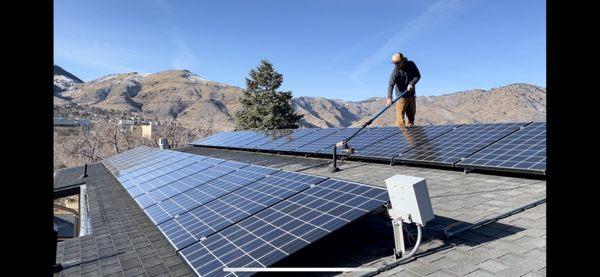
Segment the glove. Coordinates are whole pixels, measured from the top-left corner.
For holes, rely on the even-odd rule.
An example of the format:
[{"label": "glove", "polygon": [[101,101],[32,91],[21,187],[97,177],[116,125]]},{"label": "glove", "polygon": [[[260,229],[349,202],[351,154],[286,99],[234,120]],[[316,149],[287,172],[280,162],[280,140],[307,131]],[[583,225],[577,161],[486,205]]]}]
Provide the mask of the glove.
[{"label": "glove", "polygon": [[407,88],[407,91],[413,91],[414,87],[412,84],[409,84]]}]

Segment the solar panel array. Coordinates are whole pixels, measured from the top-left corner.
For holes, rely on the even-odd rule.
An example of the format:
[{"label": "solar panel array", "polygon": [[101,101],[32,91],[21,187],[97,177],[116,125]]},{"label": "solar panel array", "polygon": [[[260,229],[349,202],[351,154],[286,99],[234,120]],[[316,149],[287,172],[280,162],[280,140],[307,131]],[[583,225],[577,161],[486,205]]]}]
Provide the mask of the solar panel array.
[{"label": "solar panel array", "polygon": [[[456,126],[450,125],[441,125],[439,126],[415,126],[414,128],[406,129],[392,127],[388,127],[385,129],[390,129],[390,135],[383,139],[357,150],[354,156],[359,157],[364,157],[377,159],[390,160],[402,153],[410,149],[428,141],[440,135],[451,131]],[[350,141],[350,145],[352,145],[352,141]]]},{"label": "solar panel array", "polygon": [[[223,271],[223,267],[266,267],[276,262],[360,217],[384,205],[389,200],[386,189],[356,183],[202,156],[175,151],[140,147],[103,160],[104,165],[112,172],[131,196],[184,259],[188,262],[198,275],[207,276],[240,275]],[[244,137],[248,140],[248,132],[241,134],[219,135],[220,139],[206,138],[205,142],[217,145],[225,145],[224,141],[231,143]]]},{"label": "solar panel array", "polygon": [[387,199],[387,194],[385,190],[342,181],[329,179],[319,184],[259,212],[252,216],[241,221],[233,227],[225,230],[204,240],[199,241],[181,251],[185,259],[194,267],[207,274],[218,273],[222,267],[266,267],[334,231],[372,210],[382,205],[382,199]]},{"label": "solar panel array", "polygon": [[525,124],[521,123],[503,123],[501,124],[476,124],[466,125],[460,128],[457,128],[447,133],[432,140],[426,142],[410,150],[399,155],[395,160],[402,161],[408,161],[420,163],[434,163],[438,165],[447,165],[452,166],[463,158],[468,156],[517,130]]},{"label": "solar panel array", "polygon": [[[474,169],[486,169],[500,171],[514,171],[537,174],[545,174],[545,133],[546,125],[542,121],[532,123],[511,123],[417,126],[408,129],[393,127],[385,127],[365,128],[347,143],[356,150],[350,157],[366,160],[388,161],[392,163],[423,164]],[[328,129],[309,128],[305,129],[274,130],[265,132],[249,131],[220,133],[205,139],[192,142],[191,145],[213,147],[236,148],[259,151],[299,154],[331,155],[333,146],[338,142],[347,138],[355,132],[357,128],[334,128]],[[241,137],[243,142],[232,146],[231,141],[239,141]],[[339,147],[338,155],[346,155]]]},{"label": "solar panel array", "polygon": [[483,168],[502,170],[526,171],[536,171],[545,175],[546,165],[546,123],[542,122],[535,122],[515,132],[510,135],[464,159],[457,164],[462,167]]}]

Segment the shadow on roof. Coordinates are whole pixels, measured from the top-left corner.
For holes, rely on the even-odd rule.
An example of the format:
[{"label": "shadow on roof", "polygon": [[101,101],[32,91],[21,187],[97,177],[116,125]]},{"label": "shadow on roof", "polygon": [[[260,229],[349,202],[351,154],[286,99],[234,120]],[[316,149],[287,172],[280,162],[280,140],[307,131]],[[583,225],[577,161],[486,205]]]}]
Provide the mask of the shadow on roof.
[{"label": "shadow on roof", "polygon": [[[390,220],[384,216],[368,215],[357,220],[273,265],[270,267],[378,267],[374,263],[393,259],[394,239]],[[495,222],[448,239],[443,235],[443,231],[426,228],[423,233],[423,240],[419,252],[414,256],[417,258],[426,256],[458,246],[464,245],[471,247],[483,244],[523,231],[523,228]],[[447,226],[461,226],[468,223],[441,216],[437,217],[427,225],[434,227]],[[298,273],[296,274],[285,274],[292,276],[334,276],[340,273]],[[407,229],[411,235],[416,237],[416,227]],[[274,276],[273,273],[261,273],[256,276]]]}]

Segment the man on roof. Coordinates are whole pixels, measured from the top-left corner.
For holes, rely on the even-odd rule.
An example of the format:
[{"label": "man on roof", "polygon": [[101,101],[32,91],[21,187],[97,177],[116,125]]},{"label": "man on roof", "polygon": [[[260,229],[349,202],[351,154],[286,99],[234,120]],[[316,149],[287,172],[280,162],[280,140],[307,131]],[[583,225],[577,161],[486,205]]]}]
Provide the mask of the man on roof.
[{"label": "man on roof", "polygon": [[[396,88],[396,95],[402,97],[397,101],[396,108],[396,125],[399,127],[404,127],[409,128],[414,126],[414,121],[416,110],[416,104],[415,85],[420,79],[421,75],[415,63],[409,60],[401,53],[395,53],[392,57],[392,62],[395,66],[390,76],[386,102],[386,106],[390,106],[392,102],[392,93],[395,86]],[[407,121],[406,125],[404,118],[405,114]]]}]

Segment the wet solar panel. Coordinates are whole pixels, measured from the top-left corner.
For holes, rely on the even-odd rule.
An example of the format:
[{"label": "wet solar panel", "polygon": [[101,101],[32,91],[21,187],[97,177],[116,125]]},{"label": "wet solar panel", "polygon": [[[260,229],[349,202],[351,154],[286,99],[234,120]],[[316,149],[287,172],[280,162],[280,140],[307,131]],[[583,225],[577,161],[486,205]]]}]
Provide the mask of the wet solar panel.
[{"label": "wet solar panel", "polygon": [[300,137],[294,140],[284,144],[278,146],[273,148],[273,150],[282,151],[289,151],[301,153],[306,151],[303,150],[303,146],[308,144],[319,140],[327,136],[339,131],[339,129],[316,129],[315,131]]},{"label": "wet solar panel", "polygon": [[339,128],[337,129],[332,129],[337,131],[318,139],[299,148],[294,151],[297,151],[307,153],[317,153],[321,150],[325,150],[328,153],[332,153],[332,149],[335,144],[345,139],[358,130],[358,128]]},{"label": "wet solar panel", "polygon": [[498,124],[475,124],[463,125],[451,131],[431,140],[421,144],[414,148],[395,157],[394,161],[434,164],[448,166],[453,166],[463,158],[468,156],[499,140],[500,139],[516,131],[527,123],[502,123]]},{"label": "wet solar panel", "polygon": [[[391,159],[406,151],[435,138],[454,129],[456,127],[452,125],[438,125],[436,126],[416,126],[408,129],[393,127],[386,127],[391,130],[388,132],[392,133],[384,139],[378,140],[374,143],[356,150],[356,152],[351,156],[368,159],[393,160]],[[367,138],[371,135],[367,133],[365,135]],[[352,146],[352,142],[348,143]]]},{"label": "wet solar panel", "polygon": [[488,146],[457,163],[457,166],[468,168],[479,168],[495,170],[502,170],[526,172],[545,174],[546,168],[546,122],[534,122],[522,128],[516,132]]},{"label": "wet solar panel", "polygon": [[307,129],[294,129],[282,130],[283,135],[278,138],[266,143],[255,148],[258,150],[272,150],[277,147],[294,141],[314,132],[319,129],[313,128]]}]

